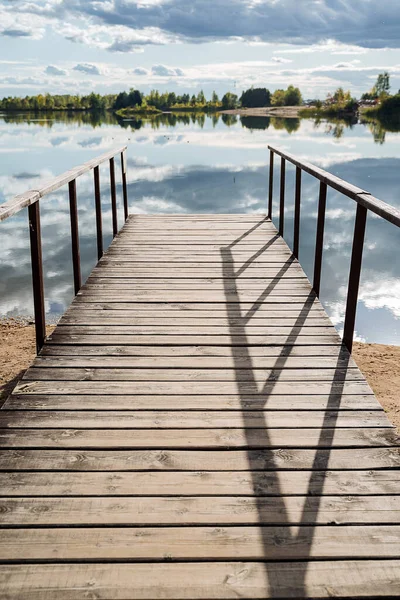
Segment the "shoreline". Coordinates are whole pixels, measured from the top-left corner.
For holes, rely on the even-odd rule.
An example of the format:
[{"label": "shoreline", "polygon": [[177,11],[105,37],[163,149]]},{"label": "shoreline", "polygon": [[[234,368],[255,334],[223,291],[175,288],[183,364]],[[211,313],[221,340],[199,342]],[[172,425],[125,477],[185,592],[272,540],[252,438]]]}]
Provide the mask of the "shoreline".
[{"label": "shoreline", "polygon": [[228,114],[241,116],[264,117],[298,118],[300,111],[307,110],[311,110],[307,107],[303,106],[283,106],[279,107],[273,107],[251,108],[244,108],[225,110],[220,110],[218,114]]},{"label": "shoreline", "polygon": [[[353,350],[353,357],[385,411],[390,421],[400,430],[400,398],[398,391],[400,384],[400,346],[355,342]],[[0,407],[4,402],[16,384],[22,377],[25,371],[31,364],[35,357],[35,328],[31,321],[24,319],[0,318]],[[47,335],[51,334],[55,326],[50,324],[46,328]]]}]

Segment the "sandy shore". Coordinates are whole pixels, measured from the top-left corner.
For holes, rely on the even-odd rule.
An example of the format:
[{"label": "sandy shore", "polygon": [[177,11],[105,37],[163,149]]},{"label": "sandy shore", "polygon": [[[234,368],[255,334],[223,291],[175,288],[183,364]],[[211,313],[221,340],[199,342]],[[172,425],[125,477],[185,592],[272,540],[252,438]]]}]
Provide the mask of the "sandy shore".
[{"label": "sandy shore", "polygon": [[[28,325],[25,321],[9,319],[7,320],[0,320],[0,407],[35,357],[35,330],[34,325]],[[55,326],[50,326],[46,328],[48,336],[52,331]]]},{"label": "sandy shore", "polygon": [[298,117],[299,111],[308,108],[303,106],[291,106],[289,107],[276,107],[254,108],[245,108],[228,110],[224,111],[220,111],[221,114],[230,114],[244,116],[276,117],[287,118],[294,118]]},{"label": "sandy shore", "polygon": [[376,344],[355,343],[353,349],[353,357],[383,407],[392,423],[400,430],[400,346],[396,346]]},{"label": "sandy shore", "polygon": [[[355,343],[353,352],[353,356],[392,422],[400,431],[400,346]],[[34,326],[23,321],[13,320],[0,321],[0,405],[2,404],[24,372],[30,365],[35,356],[35,333]],[[55,326],[50,326],[46,329],[49,336]]]}]

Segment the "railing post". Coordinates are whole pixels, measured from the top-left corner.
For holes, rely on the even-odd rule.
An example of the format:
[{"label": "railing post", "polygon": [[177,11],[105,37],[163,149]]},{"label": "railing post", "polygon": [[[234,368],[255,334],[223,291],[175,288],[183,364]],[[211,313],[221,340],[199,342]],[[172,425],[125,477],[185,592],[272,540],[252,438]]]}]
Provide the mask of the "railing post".
[{"label": "railing post", "polygon": [[272,212],[273,190],[273,182],[274,160],[274,153],[271,149],[270,151],[270,155],[269,174],[269,191],[268,208],[268,212],[267,216],[271,221],[272,219]]},{"label": "railing post", "polygon": [[44,284],[43,279],[42,249],[41,242],[41,236],[40,213],[39,200],[28,207],[28,212],[30,236],[31,260],[33,291],[36,342],[36,350],[38,354],[43,346],[46,335],[45,322]]},{"label": "railing post", "polygon": [[279,235],[283,236],[284,232],[284,212],[285,190],[285,167],[286,161],[282,156],[281,158],[281,162],[280,185],[280,201],[279,224]]},{"label": "railing post", "polygon": [[367,209],[358,203],[356,214],[353,239],[352,253],[348,287],[343,339],[343,342],[351,354],[352,349],[356,315],[359,286],[362,262],[363,247],[364,243],[367,215]]},{"label": "railing post", "polygon": [[97,250],[98,259],[99,261],[103,254],[103,246],[102,223],[101,198],[100,189],[100,181],[99,166],[94,167],[94,177],[95,199],[96,220],[97,242]]},{"label": "railing post", "polygon": [[323,248],[323,243],[325,219],[326,202],[327,192],[327,184],[322,182],[320,184],[318,211],[317,228],[316,239],[315,254],[314,269],[313,288],[317,296],[319,296],[320,290],[321,272]]},{"label": "railing post", "polygon": [[128,204],[127,187],[126,166],[126,162],[125,151],[122,151],[121,156],[121,160],[122,182],[123,195],[124,209],[124,214],[125,222],[128,218]]},{"label": "railing post", "polygon": [[301,191],[301,168],[297,166],[296,169],[295,192],[294,222],[293,252],[294,257],[298,260],[299,252],[299,244],[300,222],[300,213]]},{"label": "railing post", "polygon": [[117,214],[116,193],[115,174],[115,163],[114,158],[109,159],[110,169],[110,181],[111,197],[112,215],[113,233],[113,237],[117,236],[118,231]]},{"label": "railing post", "polygon": [[71,225],[72,255],[75,295],[78,293],[81,287],[80,253],[79,244],[78,219],[76,186],[76,180],[72,180],[69,184],[70,217]]}]

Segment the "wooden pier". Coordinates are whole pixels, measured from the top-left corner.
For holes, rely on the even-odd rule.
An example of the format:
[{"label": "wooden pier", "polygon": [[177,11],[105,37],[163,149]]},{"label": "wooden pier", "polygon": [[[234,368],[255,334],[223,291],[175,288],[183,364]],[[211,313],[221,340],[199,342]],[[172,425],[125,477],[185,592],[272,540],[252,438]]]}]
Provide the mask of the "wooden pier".
[{"label": "wooden pier", "polygon": [[[399,598],[400,594],[400,447],[397,435],[351,356],[367,210],[400,227],[400,212],[356,187],[276,149],[270,148],[268,215],[129,215],[125,146],[96,158],[0,206],[0,222],[28,206],[38,356],[0,411],[0,600],[184,600],[292,598]],[[69,189],[75,298],[50,337],[45,340],[45,312],[39,200],[67,183]],[[357,203],[343,342],[317,299],[321,280],[325,212],[328,185]],[[98,262],[83,287],[80,267],[77,177],[93,169]],[[320,180],[313,283],[308,281],[299,263],[301,175],[303,170]],[[294,242],[292,251],[284,241],[285,161],[296,166]],[[103,254],[103,223],[99,165],[109,162],[113,242]],[[274,155],[281,157],[278,231],[272,223]],[[122,192],[125,224],[118,234],[117,196]],[[122,188],[117,188],[114,158],[121,154]]]},{"label": "wooden pier", "polygon": [[1,414],[0,598],[49,599],[105,598],[109,599],[312,598],[397,596],[400,592],[400,459],[395,432],[325,313],[302,270],[271,222],[261,215],[139,216],[131,216],[93,271],[35,361],[3,407]]}]

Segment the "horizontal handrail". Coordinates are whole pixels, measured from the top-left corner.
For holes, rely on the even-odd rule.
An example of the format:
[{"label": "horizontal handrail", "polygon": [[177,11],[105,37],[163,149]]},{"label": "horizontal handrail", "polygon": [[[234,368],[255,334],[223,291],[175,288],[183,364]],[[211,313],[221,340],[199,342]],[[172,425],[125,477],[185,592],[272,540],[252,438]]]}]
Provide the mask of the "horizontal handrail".
[{"label": "horizontal handrail", "polygon": [[315,245],[313,287],[315,294],[319,297],[320,290],[326,208],[328,186],[357,202],[353,239],[346,305],[343,338],[343,343],[351,353],[353,343],[362,260],[368,210],[372,212],[389,222],[400,227],[400,210],[376,198],[366,191],[337,177],[326,171],[279,149],[269,145],[270,156],[269,167],[269,179],[268,218],[272,220],[273,197],[274,153],[281,157],[280,174],[279,223],[279,235],[284,236],[285,187],[286,160],[290,162],[296,167],[295,201],[293,241],[293,256],[298,260],[299,250],[302,170],[320,180],[319,192],[317,226]]},{"label": "horizontal handrail", "polygon": [[124,153],[127,148],[127,145],[116,148],[80,165],[69,170],[45,183],[40,188],[28,191],[14,197],[0,206],[0,222],[12,216],[21,210],[35,203],[44,196],[56,190],[80,176],[103,163],[111,159],[118,154]]},{"label": "horizontal handrail", "polygon": [[68,183],[68,189],[70,212],[72,259],[75,295],[79,292],[82,283],[80,253],[77,190],[76,180],[85,173],[93,169],[97,243],[97,255],[99,261],[103,254],[102,204],[101,200],[100,177],[99,165],[109,160],[111,205],[113,237],[118,234],[118,214],[115,169],[115,158],[119,153],[121,160],[122,192],[124,212],[124,221],[128,220],[128,202],[126,161],[125,152],[128,146],[123,146],[105,153],[62,174],[50,180],[36,190],[30,190],[14,198],[0,206],[0,222],[15,214],[24,208],[28,207],[28,217],[31,253],[32,278],[37,352],[39,353],[46,338],[45,307],[40,212],[40,199]]},{"label": "horizontal handrail", "polygon": [[400,210],[376,198],[367,191],[352,184],[306,161],[301,160],[292,154],[285,152],[268,144],[268,149],[316,178],[331,187],[357,202],[369,210],[395,225],[400,227]]}]

